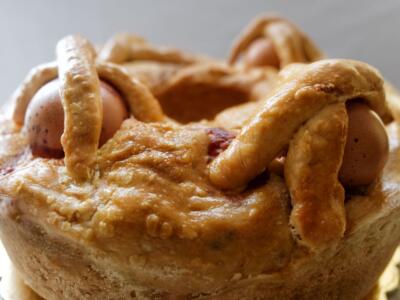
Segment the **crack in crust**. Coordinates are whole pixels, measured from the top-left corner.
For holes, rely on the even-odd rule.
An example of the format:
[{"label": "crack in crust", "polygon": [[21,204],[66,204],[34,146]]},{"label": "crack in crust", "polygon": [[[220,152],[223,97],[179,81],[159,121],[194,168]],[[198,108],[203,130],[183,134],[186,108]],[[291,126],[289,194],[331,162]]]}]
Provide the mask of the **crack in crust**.
[{"label": "crack in crust", "polygon": [[297,28],[294,24],[283,18],[275,15],[266,15],[262,15],[256,18],[244,29],[235,42],[228,57],[229,64],[233,64],[237,62],[242,54],[253,41],[262,36],[270,38],[275,47],[278,56],[280,60],[280,67],[282,68],[289,64],[298,62],[302,63],[315,61],[321,59],[323,56],[321,52],[315,44],[310,40],[308,36]]}]

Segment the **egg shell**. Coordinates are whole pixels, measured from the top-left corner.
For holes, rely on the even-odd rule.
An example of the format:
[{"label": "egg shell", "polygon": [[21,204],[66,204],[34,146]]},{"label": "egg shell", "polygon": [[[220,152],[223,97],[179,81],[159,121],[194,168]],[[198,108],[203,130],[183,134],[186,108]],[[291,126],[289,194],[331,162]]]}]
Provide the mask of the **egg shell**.
[{"label": "egg shell", "polygon": [[247,50],[244,55],[244,62],[247,66],[254,67],[267,66],[271,66],[279,69],[280,65],[280,60],[277,54],[275,47],[272,42],[269,38],[258,38],[250,44]]},{"label": "egg shell", "polygon": [[378,115],[365,104],[357,101],[353,101],[347,104],[347,109],[349,121],[347,136],[342,165],[339,174],[340,181],[346,186],[359,186],[371,184],[381,172],[388,158],[389,150],[389,145],[388,136],[384,124]]},{"label": "egg shell", "polygon": [[[41,87],[31,100],[25,116],[25,128],[33,154],[44,157],[60,158],[64,156],[61,142],[61,138],[64,128],[64,112],[59,91],[59,82],[57,79],[47,83]],[[124,119],[128,118],[128,111],[123,100],[119,94],[114,88],[104,81],[100,81],[100,92],[103,104],[103,115],[102,130],[99,143],[100,146],[113,136],[120,127]]]}]

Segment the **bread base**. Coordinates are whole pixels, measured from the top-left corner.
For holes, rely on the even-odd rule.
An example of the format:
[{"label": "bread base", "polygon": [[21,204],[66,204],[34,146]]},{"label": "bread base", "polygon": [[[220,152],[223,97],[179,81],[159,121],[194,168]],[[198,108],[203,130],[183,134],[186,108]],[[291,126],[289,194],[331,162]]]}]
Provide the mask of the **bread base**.
[{"label": "bread base", "polygon": [[172,294],[167,291],[155,289],[150,281],[146,287],[125,280],[122,273],[114,269],[112,273],[104,268],[104,262],[107,258],[107,253],[93,253],[74,242],[57,235],[48,233],[36,224],[22,218],[17,220],[5,215],[0,220],[1,236],[10,257],[22,278],[33,290],[46,299],[192,299],[361,299],[370,291],[388,263],[400,240],[400,216],[389,216],[376,220],[368,225],[369,229],[356,232],[346,237],[335,252],[329,251],[298,260],[294,259],[290,265],[279,273],[261,275],[251,278],[236,278],[230,280],[216,292],[200,291],[196,294]]}]

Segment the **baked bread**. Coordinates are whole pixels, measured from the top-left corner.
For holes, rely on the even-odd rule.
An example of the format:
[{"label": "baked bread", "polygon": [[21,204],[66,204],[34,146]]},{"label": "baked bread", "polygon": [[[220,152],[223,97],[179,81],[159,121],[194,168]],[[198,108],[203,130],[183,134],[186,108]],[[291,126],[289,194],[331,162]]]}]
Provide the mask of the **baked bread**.
[{"label": "baked bread", "polygon": [[[148,86],[159,102],[166,115],[182,123],[197,121],[204,119],[212,120],[219,113],[228,107],[259,100],[274,86],[277,79],[277,69],[296,62],[310,62],[322,58],[322,54],[312,41],[293,24],[281,17],[270,15],[263,15],[254,19],[238,38],[232,49],[227,63],[198,55],[194,55],[174,48],[161,47],[152,45],[139,36],[128,34],[119,34],[109,40],[99,53],[99,60],[110,62],[122,65],[133,78],[138,79]],[[254,65],[243,64],[242,54],[255,43],[262,38],[272,40],[277,57],[276,69],[272,63],[261,64],[262,68],[248,68]],[[256,60],[270,57],[268,49],[256,47],[255,52]]]},{"label": "baked bread", "polygon": [[[121,67],[112,63],[96,63],[93,47],[83,37],[71,36],[60,41],[57,48],[57,62],[35,68],[14,95],[13,115],[3,114],[0,129],[1,196],[0,201],[0,236],[11,259],[25,282],[45,299],[360,299],[369,292],[388,262],[400,240],[400,182],[398,126],[386,104],[383,81],[376,70],[364,63],[348,60],[324,60],[307,65],[294,65],[282,70],[278,85],[252,109],[242,105],[234,112],[247,116],[233,126],[224,127],[220,119],[182,124],[167,117],[147,87],[129,76]],[[378,169],[372,181],[361,186],[346,186],[339,179],[346,150],[350,113],[345,103],[356,99],[386,124],[390,145],[389,158],[383,170]],[[59,80],[60,96],[65,118],[61,141],[64,158],[37,155],[32,150],[44,127],[31,128],[36,96],[42,85],[57,76]],[[112,137],[98,148],[105,116],[110,112],[102,109],[100,79],[113,85],[131,114]]]}]

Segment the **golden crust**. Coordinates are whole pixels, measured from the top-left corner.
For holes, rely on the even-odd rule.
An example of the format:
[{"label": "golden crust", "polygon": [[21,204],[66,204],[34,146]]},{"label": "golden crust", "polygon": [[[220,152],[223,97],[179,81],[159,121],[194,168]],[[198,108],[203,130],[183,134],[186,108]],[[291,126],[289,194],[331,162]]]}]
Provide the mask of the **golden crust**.
[{"label": "golden crust", "polygon": [[285,177],[291,196],[292,203],[291,222],[297,235],[301,237],[300,242],[311,247],[325,246],[339,241],[345,230],[345,212],[344,205],[345,191],[338,179],[338,174],[342,163],[347,131],[347,114],[344,102],[327,106],[306,122],[298,131],[290,142],[289,149],[285,163]]},{"label": "golden crust", "polygon": [[58,61],[54,63],[45,64],[33,69],[24,81],[13,95],[14,106],[13,111],[13,121],[20,126],[24,124],[25,113],[31,99],[41,86],[47,82],[59,77],[61,82],[60,92],[65,113],[65,127],[62,140],[65,156],[65,162],[68,170],[75,179],[84,180],[90,178],[93,173],[93,164],[95,163],[101,128],[102,113],[99,84],[99,76],[114,85],[122,95],[133,116],[142,121],[149,122],[162,121],[166,119],[158,102],[147,88],[141,83],[130,78],[128,74],[115,64],[102,62],[96,65],[94,48],[87,40],[79,36],[69,36],[59,42],[57,47]]},{"label": "golden crust", "polygon": [[325,60],[302,67],[298,65],[284,72],[284,79],[266,99],[255,115],[251,117],[227,149],[210,164],[210,180],[220,188],[228,189],[239,188],[264,171],[276,156],[289,144],[289,150],[285,166],[285,177],[291,196],[293,207],[291,219],[295,232],[299,235],[301,242],[313,248],[325,247],[331,242],[338,242],[345,231],[344,191],[338,180],[338,173],[341,165],[346,138],[347,119],[344,104],[347,100],[359,98],[365,100],[383,119],[390,114],[386,105],[382,79],[373,69],[360,62],[341,60]]},{"label": "golden crust", "polygon": [[[265,96],[276,82],[276,69],[267,67],[258,70],[242,68],[241,66],[229,67],[211,59],[186,53],[177,49],[165,48],[152,45],[139,36],[128,34],[117,34],[100,50],[99,61],[108,61],[121,64],[133,78],[138,79],[148,86],[159,101],[165,113],[170,117],[182,123],[186,123],[203,119],[211,120],[220,112],[225,109],[245,102],[257,100]],[[283,66],[295,62],[307,62],[316,60],[322,57],[321,53],[311,40],[294,25],[279,16],[259,16],[239,38],[231,53],[231,63],[250,42],[261,35],[269,36],[273,41],[277,49]]]},{"label": "golden crust", "polygon": [[157,100],[153,95],[148,88],[138,81],[129,77],[129,75],[122,69],[117,67],[114,64],[102,62],[97,64],[97,70],[99,77],[113,85],[121,94],[127,103],[130,110],[137,119],[146,122],[152,122],[163,121],[165,117],[161,108]]},{"label": "golden crust", "polygon": [[[266,221],[265,215],[275,218],[268,223],[277,225],[251,240],[239,241],[233,240],[232,244],[222,235],[214,241],[220,243],[217,248],[208,243],[198,249],[204,236],[199,236],[185,243],[183,237],[162,239],[151,235],[151,225],[148,237],[134,221],[140,214],[132,214],[135,210],[130,209],[124,213],[125,217],[116,219],[116,207],[107,201],[97,206],[99,211],[104,204],[104,212],[97,211],[97,224],[83,222],[84,211],[76,205],[83,201],[76,199],[70,222],[60,219],[56,222],[53,209],[59,204],[60,212],[65,214],[69,209],[62,204],[72,201],[58,193],[58,198],[54,198],[52,206],[45,204],[48,200],[23,193],[16,199],[3,197],[0,216],[1,236],[13,261],[26,282],[37,292],[48,299],[56,299],[60,297],[89,299],[102,298],[126,299],[134,295],[139,299],[195,298],[201,296],[205,299],[241,299],[249,296],[262,299],[347,299],[360,298],[370,290],[399,242],[399,183],[398,178],[399,150],[397,140],[391,135],[392,144],[390,160],[380,180],[372,186],[367,196],[358,196],[348,201],[346,205],[348,228],[338,247],[330,248],[312,256],[294,243],[284,257],[291,259],[276,269],[266,272],[248,268],[249,256],[253,264],[263,264],[269,260],[275,263],[280,256],[262,256],[253,248],[259,246],[259,242],[266,242],[263,246],[275,244],[282,248],[282,228],[274,236],[272,232],[289,221],[276,221],[277,210],[261,213],[259,220]],[[103,234],[89,235],[85,237],[78,233],[80,228],[87,227],[97,231],[102,228]],[[114,215],[113,230],[99,221],[99,216]],[[249,228],[236,238],[266,229],[257,222],[256,227]],[[232,222],[220,224],[214,234],[222,229],[231,230]],[[136,202],[125,197],[119,202],[126,202],[125,207]],[[284,195],[282,190],[276,193],[266,192],[267,200],[273,195]],[[247,259],[238,261],[234,253],[242,253]],[[219,214],[217,208],[215,217],[229,216],[228,212]],[[85,197],[81,192],[74,190],[75,197]],[[32,203],[32,198],[40,202]],[[185,285],[180,284],[184,279]]]},{"label": "golden crust", "polygon": [[323,60],[312,64],[303,66],[296,66],[285,72],[285,77],[263,102],[263,106],[252,118],[225,152],[210,164],[210,178],[215,185],[226,189],[239,187],[263,171],[264,169],[288,143],[293,135],[303,123],[316,114],[326,105],[336,103],[343,103],[350,99],[360,98],[364,100],[384,119],[388,119],[390,114],[386,105],[382,79],[374,69],[363,63],[349,60]]},{"label": "golden crust", "polygon": [[76,36],[71,36],[65,38],[59,42],[57,46],[58,70],[58,75],[60,82],[60,91],[65,117],[64,126],[64,130],[61,141],[65,155],[65,163],[72,176],[80,180],[85,180],[91,177],[92,167],[96,159],[96,153],[99,142],[103,115],[100,94],[99,80],[94,62],[95,51],[86,39]]},{"label": "golden crust", "polygon": [[122,33],[116,35],[107,42],[102,48],[99,54],[99,59],[102,61],[106,61],[119,64],[137,61],[155,61],[161,63],[171,63],[184,65],[193,63],[201,59],[193,55],[190,55],[174,48],[160,47],[155,47],[150,44],[143,38],[134,34]]},{"label": "golden crust", "polygon": [[197,55],[189,54],[178,49],[165,47],[155,46],[151,44],[141,37],[133,34],[122,33],[116,35],[105,44],[100,51],[98,59],[100,61],[110,62],[122,65],[133,78],[138,79],[148,86],[153,93],[158,88],[163,85],[174,74],[181,69],[193,64],[211,61],[211,59]]},{"label": "golden crust", "polygon": [[146,85],[159,101],[164,112],[176,121],[183,123],[198,121],[203,119],[212,120],[216,114],[229,107],[243,103],[256,100],[264,96],[275,82],[277,75],[276,69],[266,68],[258,70],[249,70],[239,67],[235,67],[198,55],[192,55],[176,49],[166,48],[152,45],[140,37],[129,34],[117,34],[101,49],[98,61],[106,61],[120,64],[134,80],[139,80]]}]

